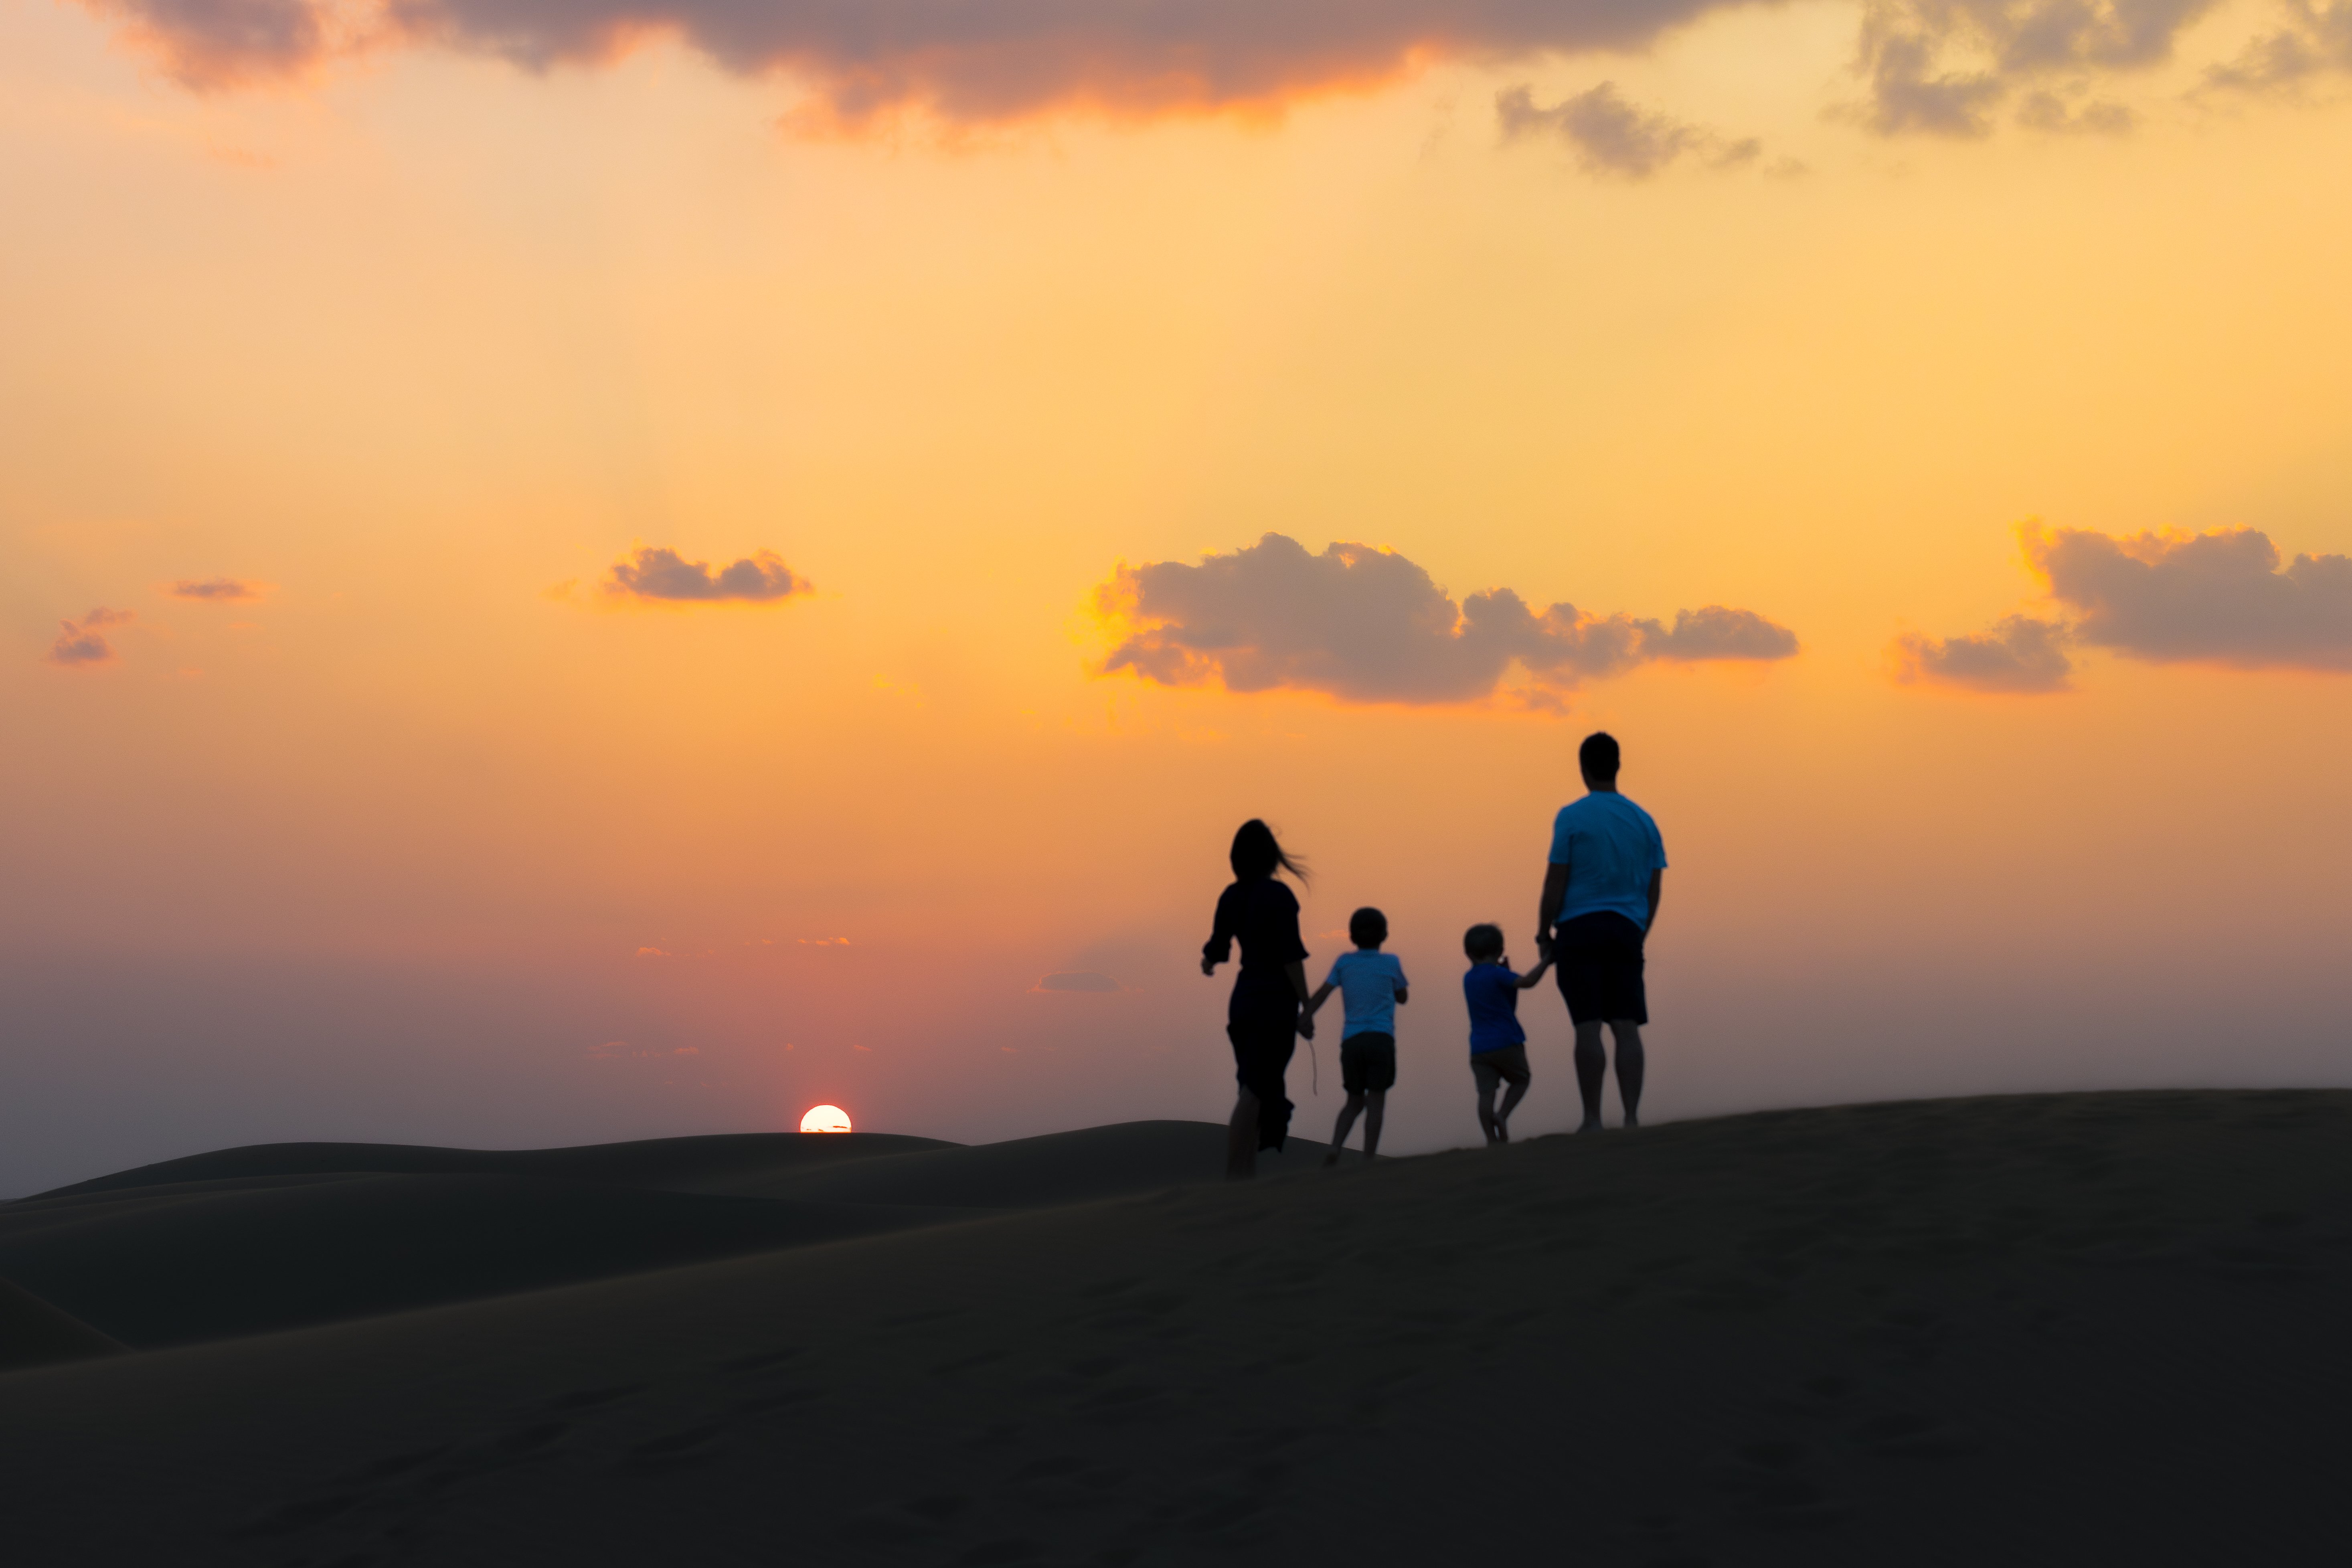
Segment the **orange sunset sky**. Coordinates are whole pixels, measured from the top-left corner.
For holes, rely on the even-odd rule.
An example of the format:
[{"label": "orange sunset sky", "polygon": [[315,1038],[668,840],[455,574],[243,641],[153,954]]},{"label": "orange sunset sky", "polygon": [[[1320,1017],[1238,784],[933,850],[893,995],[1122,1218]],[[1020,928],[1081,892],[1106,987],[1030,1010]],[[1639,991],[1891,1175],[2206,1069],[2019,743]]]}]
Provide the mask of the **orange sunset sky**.
[{"label": "orange sunset sky", "polygon": [[[976,1142],[1140,1116],[1221,1120],[1231,1102],[1223,992],[1195,967],[1234,826],[1262,814],[1315,866],[1306,922],[1318,981],[1356,904],[1384,907],[1414,986],[1386,1143],[1401,1152],[1471,1141],[1458,942],[1472,921],[1500,921],[1524,963],[1549,829],[1587,730],[1611,728],[1674,863],[1651,958],[1650,1110],[1659,1118],[1899,1095],[2123,1085],[2352,1084],[2352,4],[1708,4],[1706,0],[1138,1],[489,0],[0,0],[0,1194],[232,1142],[328,1138],[513,1145],[787,1127],[824,1100],[872,1128]],[[1565,1013],[1549,986],[1526,1001],[1537,1074],[1526,1131],[1573,1123]],[[1339,1101],[1328,1036],[1319,1098],[1301,1053],[1298,1131],[1323,1137]]]}]

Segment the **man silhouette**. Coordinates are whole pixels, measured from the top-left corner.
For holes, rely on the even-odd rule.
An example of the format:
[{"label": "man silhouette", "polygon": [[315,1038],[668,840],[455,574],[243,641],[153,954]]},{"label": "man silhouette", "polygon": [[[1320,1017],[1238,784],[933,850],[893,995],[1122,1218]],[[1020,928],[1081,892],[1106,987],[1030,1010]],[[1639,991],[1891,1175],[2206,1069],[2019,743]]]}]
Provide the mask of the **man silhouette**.
[{"label": "man silhouette", "polygon": [[1574,1061],[1584,1110],[1580,1132],[1601,1129],[1601,1094],[1609,1063],[1602,1038],[1604,1023],[1615,1037],[1617,1071],[1624,1126],[1636,1126],[1645,1064],[1639,1027],[1648,1021],[1643,974],[1645,939],[1655,920],[1666,861],[1659,831],[1649,815],[1617,791],[1621,750],[1613,736],[1596,731],[1580,747],[1580,764],[1588,794],[1558,812],[1540,903],[1538,939],[1540,951],[1552,957],[1575,1030]]}]

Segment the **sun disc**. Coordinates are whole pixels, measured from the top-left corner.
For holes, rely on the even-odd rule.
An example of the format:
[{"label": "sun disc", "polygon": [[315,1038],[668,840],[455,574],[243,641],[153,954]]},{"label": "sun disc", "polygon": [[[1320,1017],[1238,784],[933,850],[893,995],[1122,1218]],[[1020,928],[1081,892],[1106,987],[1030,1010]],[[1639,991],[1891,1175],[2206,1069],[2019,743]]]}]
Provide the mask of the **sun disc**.
[{"label": "sun disc", "polygon": [[845,1133],[852,1131],[852,1122],[846,1112],[835,1105],[822,1104],[809,1110],[801,1120],[800,1131],[803,1133]]}]

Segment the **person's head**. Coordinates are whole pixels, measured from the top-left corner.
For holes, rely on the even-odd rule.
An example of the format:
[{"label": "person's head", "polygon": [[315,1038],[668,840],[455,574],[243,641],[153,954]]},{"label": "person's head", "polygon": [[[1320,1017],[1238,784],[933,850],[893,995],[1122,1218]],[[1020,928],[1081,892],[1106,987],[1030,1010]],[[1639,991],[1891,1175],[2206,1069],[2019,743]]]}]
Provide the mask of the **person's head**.
[{"label": "person's head", "polygon": [[1271,829],[1261,820],[1253,818],[1242,825],[1234,836],[1230,853],[1230,863],[1236,878],[1244,880],[1272,876],[1277,869],[1286,869],[1303,882],[1308,879],[1304,864],[1286,853]]},{"label": "person's head", "polygon": [[1464,940],[1465,955],[1475,963],[1500,962],[1505,952],[1505,938],[1499,927],[1491,923],[1481,923],[1468,928]]},{"label": "person's head", "polygon": [[1349,931],[1350,939],[1359,949],[1377,950],[1387,938],[1389,927],[1384,913],[1377,908],[1364,907],[1355,910],[1349,918]]},{"label": "person's head", "polygon": [[1618,741],[1606,731],[1597,731],[1586,737],[1580,747],[1579,759],[1583,778],[1589,789],[1613,788],[1620,770],[1621,755]]}]

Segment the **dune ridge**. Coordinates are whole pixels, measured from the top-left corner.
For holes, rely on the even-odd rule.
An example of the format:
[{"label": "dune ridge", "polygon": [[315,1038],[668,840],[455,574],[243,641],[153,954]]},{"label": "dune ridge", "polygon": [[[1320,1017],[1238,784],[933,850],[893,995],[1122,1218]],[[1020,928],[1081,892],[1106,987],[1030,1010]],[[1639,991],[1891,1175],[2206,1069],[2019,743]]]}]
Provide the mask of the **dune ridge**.
[{"label": "dune ridge", "polygon": [[12,1537],[33,1563],[1439,1563],[1470,1554],[1627,1564],[2335,1563],[2352,1524],[2340,1413],[2352,1391],[2352,1093],[2210,1093],[2024,1097],[1778,1112],[1160,1191],[973,1218],[377,1318],[14,1373],[0,1381],[0,1472],[12,1478]]}]

